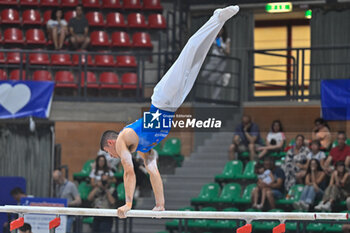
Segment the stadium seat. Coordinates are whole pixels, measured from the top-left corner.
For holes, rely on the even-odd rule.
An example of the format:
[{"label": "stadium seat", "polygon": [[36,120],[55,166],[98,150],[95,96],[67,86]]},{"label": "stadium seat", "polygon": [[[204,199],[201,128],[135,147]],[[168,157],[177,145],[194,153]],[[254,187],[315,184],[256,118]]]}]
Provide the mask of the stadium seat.
[{"label": "stadium seat", "polygon": [[128,26],[131,28],[147,28],[147,26],[144,15],[143,15],[140,13],[130,13],[127,18],[128,22]]},{"label": "stadium seat", "polygon": [[151,43],[151,38],[149,34],[145,32],[135,32],[133,35],[133,47],[142,48],[153,48],[152,41]]},{"label": "stadium seat", "polygon": [[251,197],[253,189],[256,187],[256,184],[251,184],[247,186],[243,192],[243,193],[241,197],[234,200],[234,203],[238,205],[243,205],[250,204],[251,202]]},{"label": "stadium seat", "polygon": [[163,9],[163,7],[161,5],[160,0],[143,0],[143,10],[160,11],[164,10]]},{"label": "stadium seat", "polygon": [[51,64],[54,65],[72,65],[72,62],[69,54],[61,53],[57,54],[52,54],[51,57]]},{"label": "stadium seat", "polygon": [[105,31],[93,31],[90,36],[91,40],[91,45],[94,46],[109,46],[110,44],[109,40],[108,35]]},{"label": "stadium seat", "polygon": [[249,161],[246,165],[244,170],[243,173],[244,174],[237,174],[236,177],[238,179],[257,179],[257,175],[256,175],[254,170],[256,162],[257,161]]},{"label": "stadium seat", "polygon": [[150,14],[148,18],[148,25],[150,29],[166,29],[166,20],[162,14]]},{"label": "stadium seat", "polygon": [[38,71],[34,71],[32,76],[32,80],[37,81],[52,81],[52,76],[50,72],[46,70],[36,70]]},{"label": "stadium seat", "polygon": [[1,11],[1,24],[20,24],[20,19],[18,11],[14,9],[5,9]]},{"label": "stadium seat", "polygon": [[22,78],[20,74],[21,74],[19,69],[14,69],[16,70],[12,70],[10,73],[9,79],[12,80],[25,80],[26,78],[26,74],[24,70],[22,70]]},{"label": "stadium seat", "polygon": [[[124,183],[120,183],[117,187],[117,199],[119,203],[120,204],[125,203],[125,192]],[[133,200],[133,205],[137,204],[136,203],[135,197]]]},{"label": "stadium seat", "polygon": [[7,28],[9,29],[5,29],[4,33],[4,37],[3,41],[6,43],[11,44],[23,44],[24,42],[23,34],[21,30],[17,28]]},{"label": "stadium seat", "polygon": [[43,7],[59,7],[60,5],[60,1],[58,0],[41,0],[40,2],[40,6]]},{"label": "stadium seat", "polygon": [[87,181],[83,181],[79,183],[78,187],[78,191],[82,200],[87,200],[88,196],[92,189],[91,185],[86,182]]},{"label": "stadium seat", "polygon": [[220,190],[219,184],[215,183],[210,183],[203,186],[202,187],[200,192],[198,196],[194,198],[191,199],[191,204],[197,205],[200,204],[209,203],[213,201],[214,199],[218,197]]},{"label": "stadium seat", "polygon": [[140,0],[123,0],[123,8],[126,10],[141,10],[142,8],[142,6]]},{"label": "stadium seat", "polygon": [[[195,229],[202,228],[200,229],[206,228],[216,220],[210,219],[197,219],[195,220],[188,220],[188,227],[191,228],[197,228]],[[204,208],[203,208],[199,211],[215,211],[217,210],[213,207],[206,207]]]},{"label": "stadium seat", "polygon": [[124,171],[123,167],[122,167],[118,169],[117,167],[117,169],[115,173],[114,172],[114,176],[118,181],[118,179],[121,180],[123,179]]},{"label": "stadium seat", "polygon": [[135,56],[127,55],[123,55],[121,56],[117,56],[116,59],[117,63],[116,66],[119,67],[137,67],[136,59]]},{"label": "stadium seat", "polygon": [[[171,221],[167,221],[166,224],[165,223],[167,229],[178,229],[179,223],[180,225],[180,221],[179,219],[175,219]],[[179,211],[193,211],[195,210],[194,207],[190,206],[186,206],[188,207],[184,207],[177,210]]]},{"label": "stadium seat", "polygon": [[40,51],[39,51],[35,53],[30,53],[29,56],[29,63],[33,65],[49,65],[50,63],[49,59],[49,55]]},{"label": "stadium seat", "polygon": [[61,0],[61,6],[64,7],[74,7],[78,5],[79,3],[79,1],[77,0]]},{"label": "stadium seat", "polygon": [[303,190],[304,185],[298,184],[300,185],[295,185],[291,187],[287,194],[285,198],[277,200],[276,199],[276,204],[279,205],[291,205],[295,202],[300,200],[299,199]]},{"label": "stadium seat", "polygon": [[112,72],[104,72],[100,74],[100,83],[101,88],[106,89],[120,89],[121,87],[120,82],[119,84],[119,79],[118,75]]},{"label": "stadium seat", "polygon": [[[208,227],[211,229],[233,229],[243,225],[243,222],[241,225],[239,221],[237,226],[237,222],[236,220],[232,220],[226,219],[224,220],[218,220],[210,223]],[[224,211],[235,212],[240,211],[236,208],[234,208],[230,207],[232,208],[226,208],[222,210]]]},{"label": "stadium seat", "polygon": [[16,0],[0,0],[0,5],[7,6],[17,6],[18,5],[18,1]]},{"label": "stadium seat", "polygon": [[103,0],[102,3],[102,8],[107,9],[122,9],[122,5],[120,4],[120,0]]},{"label": "stadium seat", "polygon": [[[161,150],[158,152],[159,156],[173,156],[180,155],[181,151],[181,142],[179,138],[168,138],[165,142]],[[135,73],[134,77],[135,75],[134,80],[136,77],[136,80],[135,80],[137,83],[137,77]],[[123,78],[123,84],[125,83]],[[136,85],[135,83],[135,87],[136,89]],[[123,77],[125,75],[124,73]]]},{"label": "stadium seat", "polygon": [[[14,49],[14,51],[12,52],[7,52],[7,63],[12,64],[19,64],[21,61],[21,56],[20,52],[16,51],[15,51],[17,49]],[[22,55],[22,62],[24,63],[26,61],[26,57],[24,53]]]},{"label": "stadium seat", "polygon": [[86,15],[86,19],[88,20],[89,26],[102,27],[105,25],[102,13],[95,11],[93,12],[88,12]]},{"label": "stadium seat", "polygon": [[115,66],[115,62],[113,56],[108,54],[98,54],[96,55],[95,56],[95,65],[98,66],[111,67]]},{"label": "stadium seat", "polygon": [[[136,90],[137,88],[138,78],[136,73],[124,73],[122,76],[123,89]],[[164,147],[163,148],[164,150]]]},{"label": "stadium seat", "polygon": [[126,25],[123,14],[122,14],[118,12],[111,12],[113,13],[108,13],[106,19],[106,26],[109,27],[118,27],[122,28],[126,27]]},{"label": "stadium seat", "polygon": [[100,1],[98,0],[82,0],[82,4],[84,8],[100,8]]},{"label": "stadium seat", "polygon": [[46,40],[44,32],[40,29],[30,29],[26,31],[26,40],[27,44],[31,44],[33,45],[35,44],[40,45],[44,45],[46,44]]},{"label": "stadium seat", "polygon": [[227,183],[223,188],[221,193],[219,197],[213,199],[213,202],[218,203],[233,203],[234,200],[240,197],[241,191],[241,185],[237,183]]},{"label": "stadium seat", "polygon": [[74,173],[73,174],[73,179],[78,181],[83,180],[87,178],[89,178],[90,173],[91,173],[92,168],[92,164],[96,161],[93,159],[91,160],[89,160],[85,162],[80,172]]},{"label": "stadium seat", "polygon": [[129,36],[126,32],[121,32],[120,31],[112,33],[112,46],[115,47],[131,47],[132,45],[130,41],[130,37]]},{"label": "stadium seat", "polygon": [[21,6],[35,6],[35,7],[39,6],[39,0],[19,0],[20,7]]},{"label": "stadium seat", "polygon": [[64,14],[64,18],[67,22],[68,24],[70,20],[70,19],[76,17],[76,11],[75,10],[73,11],[69,11]]},{"label": "stadium seat", "polygon": [[[74,65],[79,65],[79,57],[81,57],[81,65],[84,65],[87,59],[87,63],[89,66],[93,66],[94,64],[93,60],[91,55],[82,55],[74,54],[72,57],[72,61]],[[82,52],[81,50],[80,52]]]},{"label": "stadium seat", "polygon": [[51,12],[53,11],[50,10],[48,10],[44,12],[43,17],[43,22],[46,26],[46,24],[51,18]]},{"label": "stadium seat", "polygon": [[30,9],[29,10],[25,10],[22,15],[22,23],[25,25],[41,25],[42,23],[42,21],[40,13],[38,10]]},{"label": "stadium seat", "polygon": [[[95,74],[91,72],[87,72],[86,77],[87,82],[86,83],[86,87],[88,88],[92,88],[96,89],[100,87],[99,86],[97,82],[96,76]],[[84,87],[85,83],[85,72],[81,72],[81,87]]]},{"label": "stadium seat", "polygon": [[242,173],[243,166],[242,161],[238,160],[233,160],[226,163],[222,173],[215,176],[215,180],[217,181],[221,181],[234,179],[238,175]]},{"label": "stadium seat", "polygon": [[1,81],[6,80],[7,80],[7,72],[4,70],[0,69],[0,79]]},{"label": "stadium seat", "polygon": [[[256,222],[258,221],[253,221],[253,223],[252,223],[254,231],[260,231],[267,232],[272,231],[273,228],[280,224],[281,223],[277,220],[271,221],[272,220],[268,221],[262,221]],[[283,210],[279,209],[272,209],[267,212],[283,212]]]},{"label": "stadium seat", "polygon": [[55,75],[56,87],[61,88],[76,88],[78,87],[74,79],[74,78],[73,74],[69,71],[57,71]]},{"label": "stadium seat", "polygon": [[5,63],[6,61],[4,52],[0,52],[0,63]]}]

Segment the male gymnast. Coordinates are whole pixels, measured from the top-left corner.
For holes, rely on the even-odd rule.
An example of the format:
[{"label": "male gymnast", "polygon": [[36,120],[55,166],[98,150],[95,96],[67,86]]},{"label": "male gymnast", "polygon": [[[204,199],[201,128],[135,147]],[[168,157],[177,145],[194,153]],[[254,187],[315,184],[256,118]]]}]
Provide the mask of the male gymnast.
[{"label": "male gymnast", "polygon": [[[239,12],[239,6],[230,6],[225,8],[215,10],[213,15],[189,40],[175,62],[155,87],[151,99],[152,104],[150,110],[153,116],[152,121],[156,118],[164,116],[173,116],[175,112],[184,101],[191,89],[194,83],[207,54],[213,42],[226,21]],[[136,151],[140,154],[144,161],[145,166],[150,176],[150,180],[155,197],[156,206],[152,210],[159,211],[164,210],[165,201],[164,200],[163,183],[157,167],[157,162],[152,149],[155,146],[166,137],[170,130],[162,128],[158,130],[148,131],[144,130],[143,125],[143,117],[127,126],[120,132],[109,130],[103,133],[100,143],[101,149],[109,153],[111,156],[120,158],[124,171],[124,176],[125,196],[126,204],[118,208],[118,216],[125,219],[127,211],[131,209],[136,182],[131,153]]]}]

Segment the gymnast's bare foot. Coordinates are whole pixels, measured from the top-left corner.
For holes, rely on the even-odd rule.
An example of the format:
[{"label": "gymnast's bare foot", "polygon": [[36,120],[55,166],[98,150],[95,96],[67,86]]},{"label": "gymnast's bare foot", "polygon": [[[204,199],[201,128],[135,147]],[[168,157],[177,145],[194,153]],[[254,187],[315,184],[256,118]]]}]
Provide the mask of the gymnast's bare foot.
[{"label": "gymnast's bare foot", "polygon": [[151,210],[154,211],[164,211],[165,210],[164,206],[156,206]]}]

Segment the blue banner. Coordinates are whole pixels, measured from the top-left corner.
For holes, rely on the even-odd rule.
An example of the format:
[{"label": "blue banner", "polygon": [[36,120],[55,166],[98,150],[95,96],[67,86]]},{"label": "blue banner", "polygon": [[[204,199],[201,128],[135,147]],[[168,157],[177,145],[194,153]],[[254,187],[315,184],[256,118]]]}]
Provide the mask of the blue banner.
[{"label": "blue banner", "polygon": [[323,80],[321,83],[321,97],[322,113],[322,117],[326,120],[350,120],[350,79],[342,79],[340,80]]},{"label": "blue banner", "polygon": [[50,111],[53,94],[54,86],[54,82],[50,82],[30,81],[0,81],[0,119],[15,118],[26,117],[30,116],[42,118],[48,118]]}]

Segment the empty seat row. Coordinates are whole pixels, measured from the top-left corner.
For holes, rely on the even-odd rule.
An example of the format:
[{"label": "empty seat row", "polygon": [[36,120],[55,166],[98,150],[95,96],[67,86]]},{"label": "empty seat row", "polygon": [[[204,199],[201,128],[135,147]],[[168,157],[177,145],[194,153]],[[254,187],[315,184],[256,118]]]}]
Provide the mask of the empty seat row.
[{"label": "empty seat row", "polygon": [[[121,4],[120,0],[102,0],[102,2],[99,0],[82,0],[82,5],[87,8],[91,8],[114,9],[137,10],[144,10],[159,11],[164,10],[159,0],[144,0],[142,5],[140,0],[123,0],[123,4]],[[51,7],[74,7],[79,4],[79,0],[21,0],[0,0],[0,5],[17,6],[17,5],[24,6],[30,6]]]},{"label": "empty seat row", "polygon": [[[128,23],[127,24],[122,13],[116,12],[108,13],[105,20],[101,12],[94,11],[92,12],[87,12],[86,17],[90,26],[111,27],[120,27],[141,28],[162,29],[166,29],[166,21],[163,15],[159,14],[152,14],[148,16],[148,24],[146,23],[145,16],[140,13],[132,13],[128,15],[127,19]],[[30,9],[23,11],[21,21],[19,13],[16,9],[4,9],[0,15],[2,24],[12,24],[35,25],[42,25],[46,24],[51,17],[51,10],[45,11],[42,19],[40,12],[38,10]],[[65,13],[64,17],[67,22],[72,18],[76,16],[76,11],[69,11]]]}]

